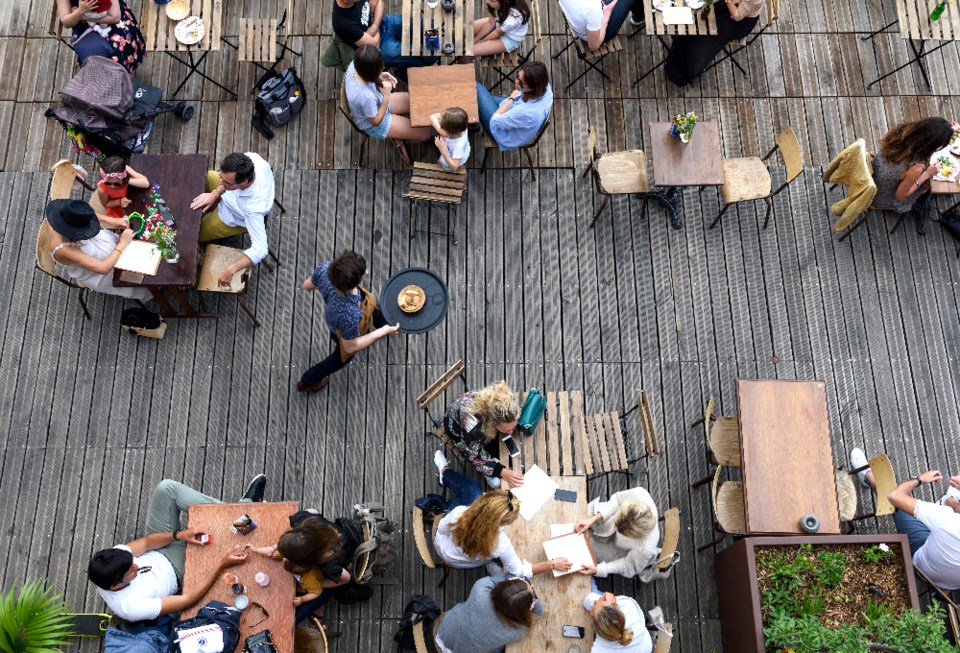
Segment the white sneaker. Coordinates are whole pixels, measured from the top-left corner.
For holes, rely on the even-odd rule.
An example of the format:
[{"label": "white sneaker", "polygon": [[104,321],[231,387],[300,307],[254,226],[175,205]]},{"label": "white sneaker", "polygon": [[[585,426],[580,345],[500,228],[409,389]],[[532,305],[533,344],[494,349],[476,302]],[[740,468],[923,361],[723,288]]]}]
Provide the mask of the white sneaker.
[{"label": "white sneaker", "polygon": [[869,470],[867,458],[863,450],[859,448],[853,448],[850,453],[850,463],[852,469],[858,469],[865,466],[867,468],[857,473],[861,484],[865,487],[870,487],[865,477]]},{"label": "white sneaker", "polygon": [[637,26],[645,25],[645,20],[636,20],[632,12],[629,15],[629,20],[632,25]]},{"label": "white sneaker", "polygon": [[485,480],[487,484],[490,489],[499,489],[501,485],[501,479],[497,477],[492,477],[484,476]]},{"label": "white sneaker", "polygon": [[945,503],[948,498],[952,498],[960,502],[960,490],[950,485],[945,493],[938,502],[941,505],[945,505]]},{"label": "white sneaker", "polygon": [[443,486],[442,477],[444,472],[449,466],[448,460],[442,450],[435,451],[434,462],[438,470],[438,480],[440,485]]}]

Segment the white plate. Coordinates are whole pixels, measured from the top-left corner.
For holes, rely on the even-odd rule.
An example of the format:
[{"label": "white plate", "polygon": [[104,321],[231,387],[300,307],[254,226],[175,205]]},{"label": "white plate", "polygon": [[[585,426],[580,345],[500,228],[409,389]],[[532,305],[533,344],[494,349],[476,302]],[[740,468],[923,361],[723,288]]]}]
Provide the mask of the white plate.
[{"label": "white plate", "polygon": [[662,11],[666,8],[673,6],[672,0],[653,0],[653,8],[658,11]]},{"label": "white plate", "polygon": [[952,164],[949,176],[939,173],[933,177],[934,180],[941,181],[955,182],[960,174],[960,159],[951,152],[949,147],[938,151],[931,156],[930,163],[937,161],[940,157],[945,157],[951,160]]},{"label": "white plate", "polygon": [[686,0],[684,5],[691,9],[696,10],[704,7],[706,3],[705,0]]},{"label": "white plate", "polygon": [[175,28],[175,38],[180,42],[186,45],[192,45],[200,42],[203,38],[205,34],[205,26],[201,18],[197,16],[190,16],[179,22]]}]

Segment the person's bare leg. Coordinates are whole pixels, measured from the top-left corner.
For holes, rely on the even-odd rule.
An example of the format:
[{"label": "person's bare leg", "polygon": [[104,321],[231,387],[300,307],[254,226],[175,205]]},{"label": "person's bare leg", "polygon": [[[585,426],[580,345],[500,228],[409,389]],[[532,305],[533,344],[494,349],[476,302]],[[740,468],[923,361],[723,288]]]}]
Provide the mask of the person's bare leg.
[{"label": "person's bare leg", "polygon": [[498,37],[497,39],[477,42],[474,43],[474,55],[479,56],[488,56],[506,52],[506,47]]},{"label": "person's bare leg", "polygon": [[410,112],[409,92],[396,92],[390,94],[390,111],[395,117],[398,115],[408,116]]},{"label": "person's bare leg", "polygon": [[493,16],[481,19],[475,20],[473,25],[474,31],[474,39],[475,43],[484,38],[496,29],[496,22]]},{"label": "person's bare leg", "polygon": [[866,472],[864,479],[876,493],[876,485],[874,477],[872,470]]},{"label": "person's bare leg", "polygon": [[387,137],[398,139],[417,142],[424,142],[433,138],[434,133],[432,129],[428,127],[413,127],[410,122],[409,117],[394,115],[391,124]]}]

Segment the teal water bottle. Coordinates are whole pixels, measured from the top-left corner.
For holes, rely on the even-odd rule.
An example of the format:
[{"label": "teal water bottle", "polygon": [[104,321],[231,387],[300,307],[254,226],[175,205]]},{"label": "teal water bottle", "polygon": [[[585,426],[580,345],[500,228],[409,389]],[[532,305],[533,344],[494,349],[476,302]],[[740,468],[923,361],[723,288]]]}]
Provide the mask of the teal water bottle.
[{"label": "teal water bottle", "polygon": [[931,13],[930,16],[931,21],[935,21],[939,20],[943,13],[945,9],[946,5],[946,0],[943,0],[937,4]]}]

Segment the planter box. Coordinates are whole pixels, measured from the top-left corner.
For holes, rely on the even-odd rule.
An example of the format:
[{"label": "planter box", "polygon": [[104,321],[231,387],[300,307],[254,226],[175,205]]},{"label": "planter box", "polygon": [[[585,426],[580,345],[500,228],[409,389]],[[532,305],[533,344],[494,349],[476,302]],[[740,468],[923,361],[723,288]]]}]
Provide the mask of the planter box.
[{"label": "planter box", "polygon": [[896,544],[900,546],[911,606],[920,609],[907,535],[852,535],[841,536],[750,537],[742,539],[715,556],[715,571],[722,635],[723,651],[730,653],[764,653],[763,623],[757,582],[755,548],[778,546],[794,548],[801,544],[823,545]]}]

